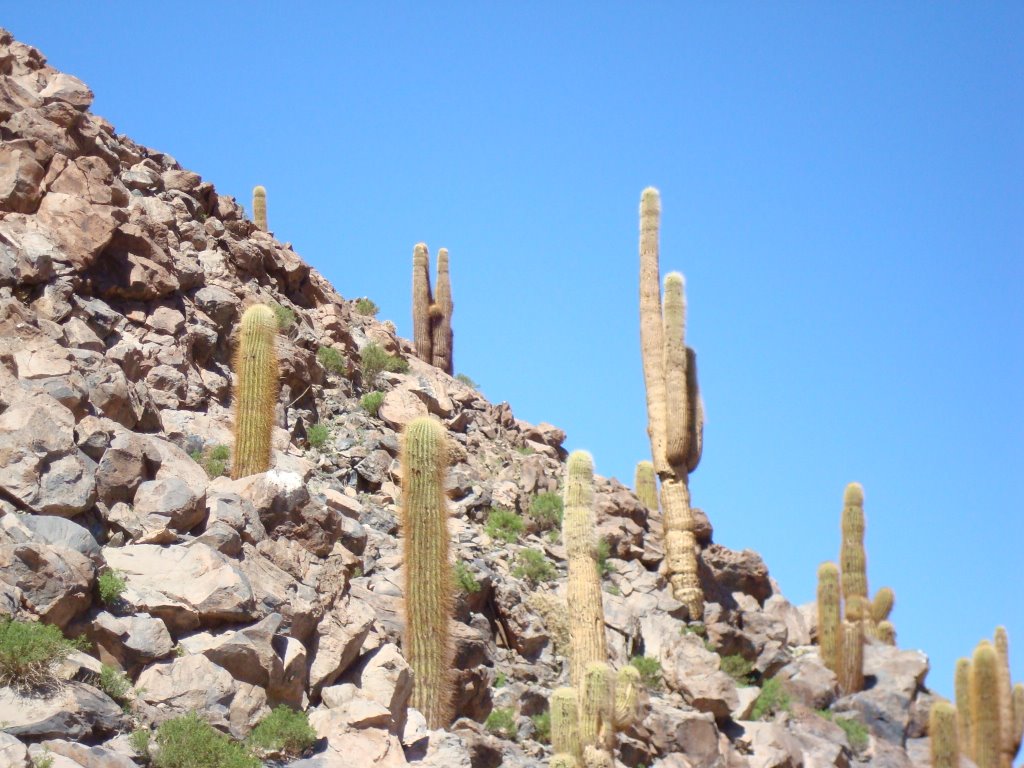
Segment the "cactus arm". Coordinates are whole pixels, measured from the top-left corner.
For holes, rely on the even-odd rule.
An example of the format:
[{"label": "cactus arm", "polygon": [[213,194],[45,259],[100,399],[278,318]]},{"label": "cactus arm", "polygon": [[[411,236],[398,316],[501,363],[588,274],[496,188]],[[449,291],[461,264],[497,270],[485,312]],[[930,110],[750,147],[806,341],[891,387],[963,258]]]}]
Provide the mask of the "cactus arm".
[{"label": "cactus arm", "polygon": [[648,430],[652,446],[652,456],[656,472],[660,475],[667,471],[665,454],[666,432],[666,388],[663,364],[664,347],[663,336],[663,322],[660,293],[659,238],[660,214],[660,196],[656,189],[648,188],[643,191],[640,209],[640,325],[641,347],[648,416]]},{"label": "cactus arm", "polygon": [[822,661],[828,669],[838,673],[840,656],[840,604],[838,567],[833,563],[827,562],[818,567],[817,603],[818,611],[818,640]]},{"label": "cactus arm", "polygon": [[957,731],[957,712],[955,707],[948,702],[939,700],[932,705],[929,715],[929,728],[928,732],[931,752],[932,768],[960,768],[960,752]]}]

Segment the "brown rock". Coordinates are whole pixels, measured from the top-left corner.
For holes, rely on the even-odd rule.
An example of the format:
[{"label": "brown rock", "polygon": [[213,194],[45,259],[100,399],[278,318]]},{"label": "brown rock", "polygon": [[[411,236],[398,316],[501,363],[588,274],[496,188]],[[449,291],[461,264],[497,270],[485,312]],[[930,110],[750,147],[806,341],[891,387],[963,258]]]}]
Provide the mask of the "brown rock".
[{"label": "brown rock", "polygon": [[29,214],[34,213],[42,197],[41,183],[44,175],[44,170],[37,160],[32,149],[32,143],[27,141],[12,141],[0,145],[0,211],[5,211]]},{"label": "brown rock", "polygon": [[103,205],[94,205],[83,199],[69,194],[52,192],[43,198],[36,215],[36,222],[58,248],[59,260],[73,271],[80,272],[92,267],[99,255],[110,243],[119,225],[126,220],[127,214],[121,209]]}]

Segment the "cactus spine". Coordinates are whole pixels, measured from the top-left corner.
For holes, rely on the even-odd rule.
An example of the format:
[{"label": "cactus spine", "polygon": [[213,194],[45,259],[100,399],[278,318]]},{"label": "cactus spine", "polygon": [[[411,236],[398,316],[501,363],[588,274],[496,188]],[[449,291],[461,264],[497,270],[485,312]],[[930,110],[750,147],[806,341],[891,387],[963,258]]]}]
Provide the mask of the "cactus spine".
[{"label": "cactus spine", "polygon": [[453,337],[451,322],[453,307],[450,279],[448,250],[442,247],[438,252],[437,271],[437,290],[434,303],[431,309],[432,327],[432,364],[448,374],[453,375],[452,345]]},{"label": "cactus spine", "polygon": [[429,728],[447,727],[451,718],[453,649],[450,639],[449,622],[452,615],[452,580],[449,559],[449,540],[444,482],[447,466],[446,430],[436,418],[424,417],[412,421],[405,427],[402,446],[402,516],[406,620],[404,651],[415,676],[411,703],[424,714]]},{"label": "cactus spine", "polygon": [[818,639],[822,660],[827,668],[838,674],[840,658],[840,602],[838,569],[834,563],[826,562],[818,568],[817,606],[818,612]]},{"label": "cactus spine", "polygon": [[266,191],[263,186],[258,185],[253,188],[253,208],[254,222],[259,229],[263,231],[268,231]]},{"label": "cactus spine", "polygon": [[966,658],[961,658],[956,662],[954,683],[960,740],[968,754],[973,754],[972,743],[972,715],[970,699],[970,660]]},{"label": "cactus spine", "polygon": [[234,365],[236,376],[234,399],[234,433],[235,447],[231,477],[236,479],[267,471],[271,461],[271,438],[278,392],[279,374],[275,341],[278,328],[273,311],[266,305],[256,304],[249,307],[242,316],[239,343],[235,352]]},{"label": "cactus spine", "polygon": [[697,572],[697,550],[692,544],[695,524],[690,505],[688,478],[699,462],[702,443],[703,413],[697,382],[695,355],[685,344],[685,293],[683,276],[677,272],[666,276],[664,306],[659,288],[659,252],[660,196],[656,189],[646,188],[642,195],[640,210],[640,322],[642,359],[646,392],[649,434],[654,468],[661,481],[661,505],[664,517],[666,570],[675,598],[687,606],[691,620],[702,620],[704,599]]},{"label": "cactus spine", "polygon": [[637,465],[635,475],[635,493],[640,501],[649,512],[657,512],[659,508],[655,473],[653,464],[649,461],[640,461]]},{"label": "cactus spine", "polygon": [[957,710],[947,701],[938,701],[933,704],[929,714],[929,731],[932,768],[960,768],[960,753],[957,729]]},{"label": "cactus spine", "polygon": [[1001,760],[1000,736],[1001,732],[999,704],[999,660],[996,651],[987,640],[983,640],[976,648],[970,668],[970,703],[972,715],[972,741],[973,757],[978,768],[999,768]]}]

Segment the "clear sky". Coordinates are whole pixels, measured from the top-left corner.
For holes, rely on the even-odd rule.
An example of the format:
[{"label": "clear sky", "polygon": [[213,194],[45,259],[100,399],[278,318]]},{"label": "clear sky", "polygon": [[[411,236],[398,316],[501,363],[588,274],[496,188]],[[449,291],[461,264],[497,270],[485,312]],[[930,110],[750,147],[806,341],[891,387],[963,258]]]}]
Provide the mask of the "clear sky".
[{"label": "clear sky", "polygon": [[451,249],[456,364],[494,401],[508,400],[519,418],[563,426],[569,447],[592,450],[599,471],[631,484],[635,462],[649,456],[638,333],[638,206],[641,190],[650,184],[662,190],[662,269],[685,272],[689,300],[688,341],[696,348],[707,417],[703,463],[691,479],[694,502],[709,512],[719,543],[759,551],[793,603],[813,600],[817,564],[837,557],[842,488],[854,479],[865,486],[869,587],[893,586],[899,643],[931,654],[930,686],[951,695],[953,663],[1002,622],[1009,628],[1014,679],[1024,681],[1024,510],[1024,58],[1024,4],[1008,3],[356,3],[39,3],[6,3],[0,23],[95,89],[95,110],[139,142],[165,151],[247,205],[254,183],[267,186],[270,227],[351,298],[368,295],[410,337],[411,254],[415,242]]}]

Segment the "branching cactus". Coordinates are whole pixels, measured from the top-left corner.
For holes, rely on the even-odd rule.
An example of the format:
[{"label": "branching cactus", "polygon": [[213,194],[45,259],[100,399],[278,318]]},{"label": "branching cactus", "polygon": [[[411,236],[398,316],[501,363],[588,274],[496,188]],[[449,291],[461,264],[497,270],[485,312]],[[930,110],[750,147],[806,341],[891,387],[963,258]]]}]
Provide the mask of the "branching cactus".
[{"label": "branching cactus", "polygon": [[656,479],[653,464],[649,461],[639,461],[636,467],[635,478],[635,492],[641,503],[651,512],[657,512],[659,508],[658,501]]},{"label": "branching cactus", "polygon": [[266,189],[262,186],[258,185],[253,188],[253,208],[254,222],[259,229],[263,231],[268,231]]},{"label": "branching cactus", "polygon": [[675,598],[686,605],[692,620],[703,619],[703,594],[697,575],[697,553],[693,535],[695,523],[690,504],[688,477],[698,464],[702,445],[703,410],[697,385],[695,355],[685,344],[685,322],[686,308],[683,276],[676,272],[665,277],[664,308],[659,287],[659,252],[660,196],[656,189],[648,188],[643,191],[640,210],[640,311],[641,347],[648,413],[648,426],[654,469],[661,481],[661,506],[664,517],[666,575],[672,587]]},{"label": "branching cactus", "polygon": [[417,357],[428,363],[432,362],[431,306],[433,302],[429,272],[429,256],[426,244],[420,243],[414,247],[413,262],[412,291],[413,325],[414,343]]},{"label": "branching cactus", "polygon": [[234,364],[236,375],[234,399],[234,434],[235,448],[232,467],[232,477],[236,479],[267,471],[271,460],[271,441],[279,384],[279,369],[275,344],[278,327],[273,311],[266,305],[254,304],[243,313],[239,342],[235,353]]},{"label": "branching cactus", "polygon": [[453,309],[449,267],[448,249],[442,248],[438,252],[437,261],[436,294],[431,310],[432,334],[432,364],[450,375],[453,374],[452,348],[453,336],[451,321]]},{"label": "branching cactus", "polygon": [[863,638],[862,623],[858,621],[843,621],[841,627],[841,639],[840,668],[837,674],[839,685],[843,692],[847,694],[863,691],[864,678],[863,669]]},{"label": "branching cactus", "polygon": [[985,639],[976,648],[970,668],[970,703],[972,715],[972,725],[971,729],[973,758],[978,768],[1000,768],[1001,759],[1000,738],[1001,730],[999,704],[999,661],[997,653],[991,644]]},{"label": "branching cactus", "polygon": [[838,674],[840,657],[840,633],[841,625],[838,566],[831,562],[825,562],[818,569],[817,603],[818,615],[818,639],[822,660],[827,668]]},{"label": "branching cactus", "polygon": [[973,754],[972,743],[972,715],[970,699],[970,660],[966,658],[959,658],[955,667],[954,686],[956,706],[958,714],[958,722],[960,741],[964,748],[964,752],[969,755]]},{"label": "branching cactus", "polygon": [[444,728],[450,723],[452,709],[452,673],[454,652],[450,637],[449,623],[453,613],[452,572],[449,561],[448,517],[444,487],[448,456],[446,429],[440,422],[430,416],[411,421],[405,428],[402,445],[402,534],[405,581],[404,589],[406,621],[404,652],[414,672],[412,704],[422,712],[430,728]]},{"label": "branching cactus", "polygon": [[960,752],[957,729],[957,709],[948,702],[940,700],[933,704],[929,714],[929,732],[932,768],[960,768]]}]

